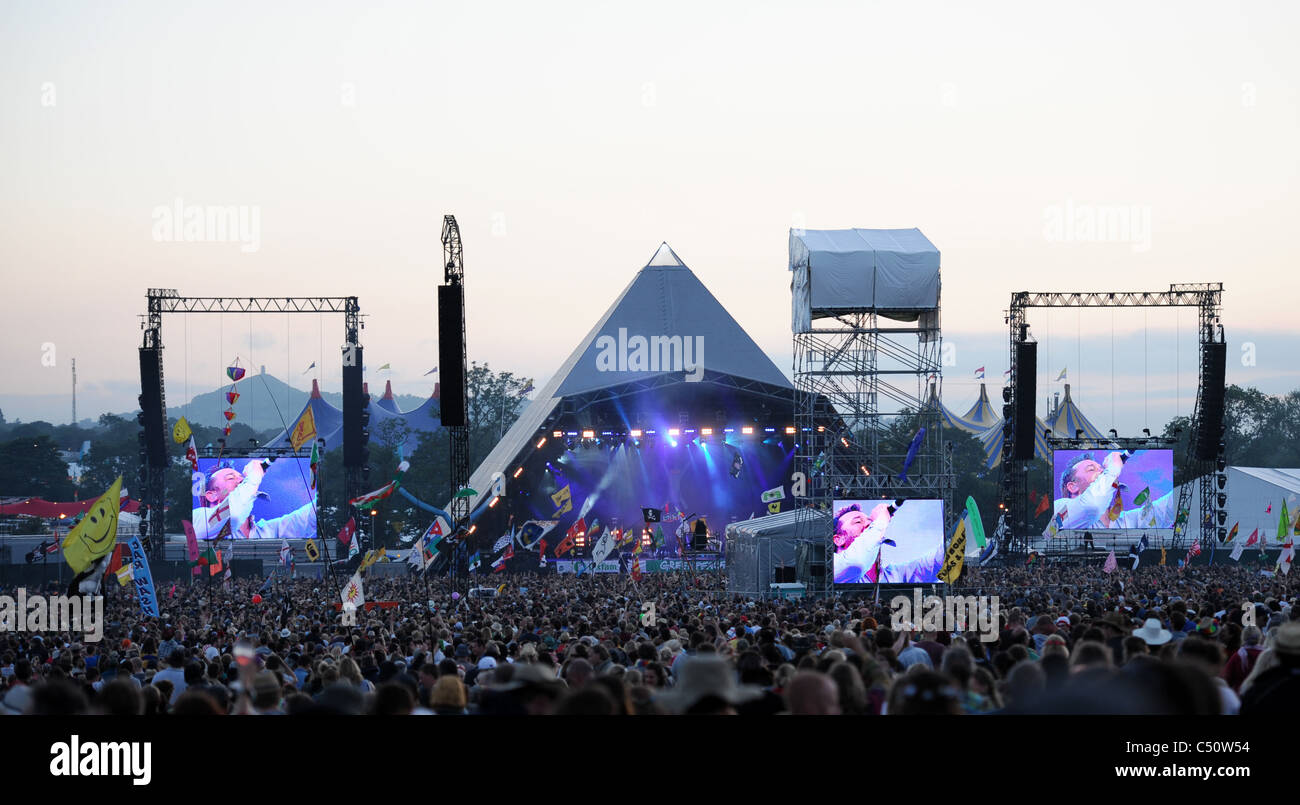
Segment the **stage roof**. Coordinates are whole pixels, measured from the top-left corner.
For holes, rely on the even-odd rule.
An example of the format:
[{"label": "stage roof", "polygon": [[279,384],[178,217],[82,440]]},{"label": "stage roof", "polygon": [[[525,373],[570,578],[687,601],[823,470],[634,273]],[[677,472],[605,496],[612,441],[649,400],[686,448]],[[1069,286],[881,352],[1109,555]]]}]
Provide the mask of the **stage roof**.
[{"label": "stage roof", "polygon": [[794,322],[806,322],[809,307],[813,318],[841,311],[873,309],[885,317],[914,321],[921,312],[936,309],[939,303],[940,252],[918,229],[792,230],[789,238],[790,269],[795,275],[793,286]]},{"label": "stage roof", "polygon": [[600,371],[596,365],[603,348],[596,342],[607,335],[620,353],[620,329],[630,341],[632,336],[700,336],[704,339],[703,368],[706,373],[759,382],[776,389],[793,391],[792,384],[669,246],[663,243],[586,335],[471,476],[469,486],[481,494],[471,501],[471,512],[486,496],[493,472],[506,472],[509,463],[526,447],[563,398],[585,394],[661,375],[686,375],[681,371]]}]

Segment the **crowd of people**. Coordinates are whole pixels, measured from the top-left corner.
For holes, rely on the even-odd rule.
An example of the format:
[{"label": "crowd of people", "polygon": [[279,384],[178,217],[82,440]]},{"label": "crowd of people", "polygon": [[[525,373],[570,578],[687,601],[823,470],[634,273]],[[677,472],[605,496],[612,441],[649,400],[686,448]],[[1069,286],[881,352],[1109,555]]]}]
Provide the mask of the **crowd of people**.
[{"label": "crowd of people", "polygon": [[473,597],[444,579],[410,577],[370,580],[365,589],[371,608],[356,612],[356,625],[344,625],[338,590],[330,580],[285,579],[262,591],[263,579],[163,588],[160,618],[142,618],[128,588],[106,587],[104,638],[90,643],[77,634],[0,632],[0,714],[356,714],[513,715],[780,714],[851,715],[1049,713],[1280,714],[1300,710],[1300,618],[1294,582],[1237,566],[1148,567],[1106,575],[1096,567],[1042,563],[1016,568],[968,568],[957,586],[934,593],[998,596],[997,634],[923,629],[924,624],[894,628],[890,599],[897,590],[793,599],[756,598],[729,593],[721,573],[648,573],[635,585],[627,576],[536,574],[483,576],[493,587]]}]

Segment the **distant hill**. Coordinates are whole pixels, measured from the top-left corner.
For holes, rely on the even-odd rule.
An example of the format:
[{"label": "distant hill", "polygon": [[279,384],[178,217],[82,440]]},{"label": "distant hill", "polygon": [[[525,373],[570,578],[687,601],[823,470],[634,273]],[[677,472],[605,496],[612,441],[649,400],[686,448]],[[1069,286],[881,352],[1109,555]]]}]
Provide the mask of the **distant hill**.
[{"label": "distant hill", "polygon": [[[279,430],[292,423],[308,399],[311,390],[292,387],[276,377],[264,371],[256,374],[250,372],[235,387],[240,396],[234,407],[237,417],[236,422],[242,423],[257,431]],[[226,424],[223,413],[227,407],[225,397],[229,385],[211,391],[194,395],[187,405],[182,399],[169,397],[167,401],[167,414],[170,420],[184,415],[190,422],[211,427],[222,427]],[[406,394],[394,394],[397,405],[403,411],[415,409],[428,398]],[[337,392],[322,392],[321,397],[335,407],[342,408],[342,394]],[[377,389],[371,389],[376,401],[384,391],[380,384]],[[121,416],[134,418],[135,411]]]}]

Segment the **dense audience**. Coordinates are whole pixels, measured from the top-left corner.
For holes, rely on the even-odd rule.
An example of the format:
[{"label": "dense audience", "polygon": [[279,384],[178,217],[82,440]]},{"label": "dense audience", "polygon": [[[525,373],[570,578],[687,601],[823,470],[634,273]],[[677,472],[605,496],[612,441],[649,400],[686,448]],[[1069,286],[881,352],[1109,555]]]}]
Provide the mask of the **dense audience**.
[{"label": "dense audience", "polygon": [[[490,575],[479,580],[501,587],[479,596],[453,590],[448,579],[373,579],[365,590],[371,609],[357,613],[356,626],[343,626],[336,585],[327,580],[284,581],[259,594],[261,579],[163,589],[160,618],[142,618],[126,589],[106,586],[104,640],[92,643],[72,634],[0,632],[0,714],[222,715],[227,714],[537,715],[772,714],[848,715],[1042,713],[1286,714],[1300,710],[1300,619],[1294,582],[1235,565],[1179,568],[1156,566],[1104,575],[1098,568],[1046,564],[1019,568],[968,568],[959,585],[933,593],[999,596],[997,635],[893,627],[889,600],[899,591],[786,600],[729,594],[721,574],[648,574],[635,586],[626,576]],[[655,603],[653,624],[642,615],[645,601]]]}]

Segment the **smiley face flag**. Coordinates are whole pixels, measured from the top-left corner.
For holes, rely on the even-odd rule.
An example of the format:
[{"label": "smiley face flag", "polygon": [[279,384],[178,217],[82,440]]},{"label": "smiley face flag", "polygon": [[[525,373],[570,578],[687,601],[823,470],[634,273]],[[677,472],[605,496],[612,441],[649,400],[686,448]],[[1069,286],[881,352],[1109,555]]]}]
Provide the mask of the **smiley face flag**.
[{"label": "smiley face flag", "polygon": [[62,544],[63,555],[75,573],[81,573],[97,560],[111,553],[116,544],[117,526],[120,509],[120,492],[123,479],[120,475],[108,490],[91,505],[80,522],[69,531]]},{"label": "smiley face flag", "polygon": [[182,416],[177,421],[173,429],[173,439],[176,444],[182,444],[192,436],[192,430],[186,419]]}]

